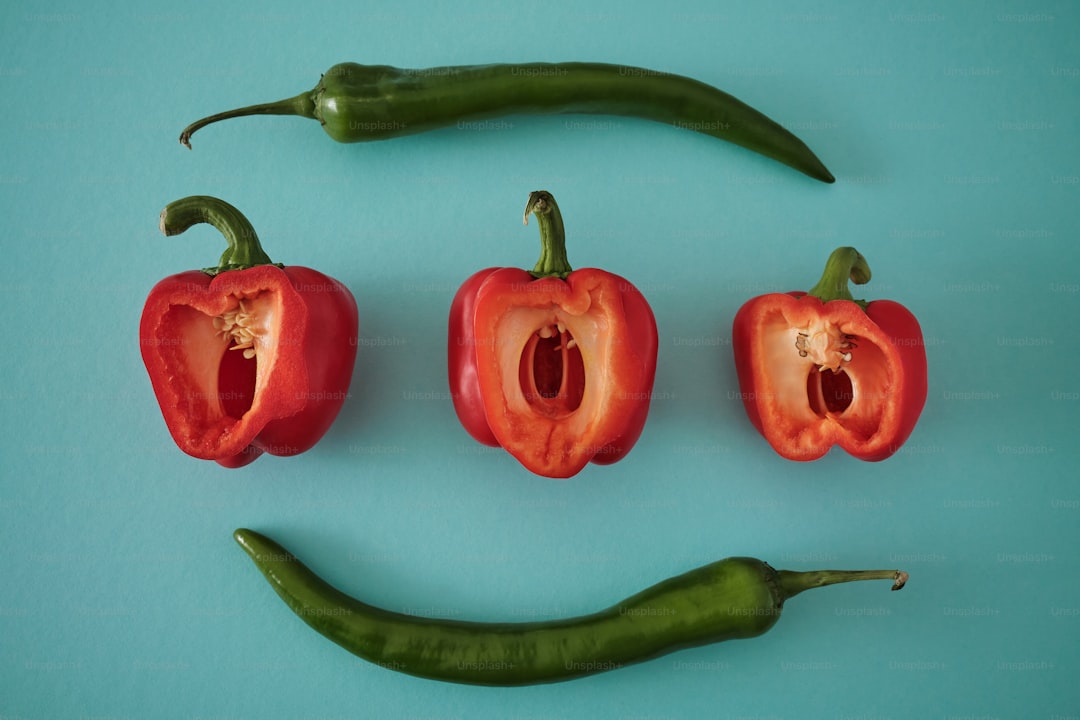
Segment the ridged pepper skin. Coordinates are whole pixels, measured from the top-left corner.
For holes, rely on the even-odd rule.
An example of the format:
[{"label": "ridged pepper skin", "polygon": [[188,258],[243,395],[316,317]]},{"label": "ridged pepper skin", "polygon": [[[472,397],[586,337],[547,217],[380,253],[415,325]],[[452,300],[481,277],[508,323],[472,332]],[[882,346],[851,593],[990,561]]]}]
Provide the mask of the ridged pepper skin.
[{"label": "ridged pepper skin", "polygon": [[[767,294],[746,302],[733,320],[733,349],[742,403],[751,422],[778,454],[792,461],[818,460],[836,445],[858,459],[881,462],[899,450],[915,428],[927,396],[927,363],[921,327],[913,314],[897,301],[879,300],[863,303],[841,298],[824,300],[815,291]],[[834,281],[822,282],[818,287],[837,287]]]},{"label": "ridged pepper skin", "polygon": [[262,264],[221,271],[187,271],[162,279],[149,293],[140,320],[140,352],[168,430],[179,448],[189,455],[235,469],[248,464],[264,453],[286,457],[307,451],[320,440],[336,418],[348,394],[357,349],[358,313],[353,295],[340,282],[311,268]]},{"label": "ridged pepper skin", "polygon": [[627,280],[613,273],[591,268],[568,272],[565,277],[543,276],[516,268],[489,268],[473,274],[460,288],[452,303],[449,322],[448,365],[452,399],[461,424],[480,443],[503,447],[530,471],[545,477],[568,478],[580,472],[588,463],[611,464],[623,458],[638,440],[647,418],[655,374],[658,340],[655,318],[643,294]]}]

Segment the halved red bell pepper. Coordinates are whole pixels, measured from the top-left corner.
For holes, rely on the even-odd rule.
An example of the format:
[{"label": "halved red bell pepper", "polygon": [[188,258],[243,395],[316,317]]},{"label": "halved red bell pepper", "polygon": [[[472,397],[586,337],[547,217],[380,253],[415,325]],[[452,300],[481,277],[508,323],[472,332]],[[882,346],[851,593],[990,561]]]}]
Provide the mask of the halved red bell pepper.
[{"label": "halved red bell pepper", "polygon": [[167,427],[179,448],[190,455],[232,468],[248,464],[264,453],[292,456],[310,449],[331,426],[347,397],[357,348],[358,314],[353,295],[338,281],[306,267],[274,265],[263,250],[251,225],[237,209],[215,197],[193,196],[169,204],[161,214],[161,231],[168,236],[181,233],[196,223],[207,222],[222,232],[229,245],[217,267],[180,273],[161,280],[149,293],[140,321],[140,350]]},{"label": "halved red bell pepper", "polygon": [[525,224],[530,213],[535,214],[540,228],[542,255],[532,272],[514,268],[489,268],[473,274],[461,287],[453,300],[449,320],[449,377],[454,408],[465,429],[480,443],[503,447],[530,471],[546,477],[565,478],[577,474],[587,463],[610,464],[624,457],[638,439],[647,418],[655,373],[658,339],[654,316],[642,293],[623,277],[598,269],[572,270],[566,258],[563,218],[550,192],[532,192],[525,210]]},{"label": "halved red bell pepper", "polygon": [[864,258],[852,247],[834,250],[819,283],[808,292],[772,293],[749,300],[736,314],[733,325],[733,347],[742,400],[751,422],[782,457],[801,461],[819,459],[835,444],[862,460],[880,461],[894,454],[912,433],[927,397],[927,362],[921,328],[914,315],[899,303],[887,300],[855,301],[848,288],[848,279],[860,285],[870,280],[870,270]]}]

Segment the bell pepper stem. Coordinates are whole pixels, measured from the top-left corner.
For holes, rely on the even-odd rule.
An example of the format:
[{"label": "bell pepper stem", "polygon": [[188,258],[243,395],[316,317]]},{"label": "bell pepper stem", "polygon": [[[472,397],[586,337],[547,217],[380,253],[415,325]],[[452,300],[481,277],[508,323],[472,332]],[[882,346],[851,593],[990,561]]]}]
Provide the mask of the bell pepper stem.
[{"label": "bell pepper stem", "polygon": [[831,570],[808,571],[804,572],[782,570],[778,572],[781,595],[786,600],[806,590],[841,583],[869,580],[893,580],[892,591],[903,589],[909,577],[907,572],[899,570],[879,570],[857,571]]},{"label": "bell pepper stem", "polygon": [[203,272],[212,276],[230,270],[246,269],[258,265],[275,264],[262,248],[254,228],[240,211],[225,201],[209,196],[190,196],[170,203],[162,210],[160,218],[160,229],[165,236],[179,235],[197,223],[207,223],[219,230],[226,240],[228,247],[222,255],[217,267],[204,268]]},{"label": "bell pepper stem", "polygon": [[534,214],[538,222],[541,244],[541,255],[534,268],[530,273],[534,278],[553,277],[564,279],[573,271],[568,261],[565,246],[565,231],[561,213],[553,197],[549,192],[543,190],[531,192],[524,213],[523,223],[527,226],[529,214]]},{"label": "bell pepper stem", "polygon": [[182,131],[179,140],[186,148],[191,149],[190,138],[198,130],[207,125],[223,120],[239,117],[255,115],[293,115],[316,120],[316,104],[313,96],[317,94],[319,89],[312,90],[298,95],[273,102],[257,104],[215,114],[199,120],[191,124]]},{"label": "bell pepper stem", "polygon": [[871,278],[871,270],[865,258],[854,247],[840,247],[833,251],[827,262],[821,278],[807,293],[826,302],[833,300],[846,300],[855,302],[865,309],[866,301],[854,299],[849,288],[849,281],[858,285],[867,283]]}]

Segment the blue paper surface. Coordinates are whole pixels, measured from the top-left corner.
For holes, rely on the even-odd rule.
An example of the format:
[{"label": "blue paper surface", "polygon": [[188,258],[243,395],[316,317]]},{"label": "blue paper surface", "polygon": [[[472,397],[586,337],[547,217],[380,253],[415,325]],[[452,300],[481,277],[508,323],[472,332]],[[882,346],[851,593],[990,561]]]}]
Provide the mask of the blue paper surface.
[{"label": "blue paper surface", "polygon": [[[1080,68],[1076,3],[586,3],[557,1],[531,4],[359,3],[17,3],[4,10],[0,33],[2,263],[0,309],[0,718],[702,718],[1063,718],[1080,716],[1076,647],[1080,634],[1077,329],[1080,306]],[[138,318],[149,288],[163,276],[212,264],[223,250],[219,233],[204,225],[171,239],[157,233],[158,211],[189,194],[216,194],[245,212],[274,260],[317,268],[345,282],[359,303],[361,336],[350,398],[323,442],[295,459],[265,457],[235,472],[183,455],[170,440],[139,355]],[[475,444],[455,419],[446,378],[446,316],[455,290],[475,269],[534,264],[537,229],[519,222],[529,191],[551,190],[565,217],[572,264],[607,268],[635,282],[655,309],[661,340],[653,406],[642,438],[624,461],[559,482],[531,475],[506,453]],[[360,661],[313,632],[282,605],[229,535],[241,525],[271,534],[343,590],[373,604],[413,614],[471,620],[539,620],[595,611],[664,578],[729,555],[753,555],[785,569],[902,567],[912,578],[901,594],[874,582],[820,590],[791,600],[775,629],[755,640],[704,647],[572,683],[515,689],[466,687],[420,680]],[[596,60],[688,75],[728,91],[797,132],[838,177],[829,187],[740,148],[673,127],[620,117],[516,117],[373,144],[337,145],[308,119],[242,118],[201,130],[189,151],[176,142],[185,124],[219,110],[296,95],[344,60],[411,67],[497,62]],[[812,286],[832,248],[858,246],[875,272],[856,295],[902,301],[922,322],[930,370],[928,405],[908,444],[885,463],[865,464],[837,450],[811,464],[780,459],[749,424],[739,398],[729,331],[736,309],[751,296]]]}]

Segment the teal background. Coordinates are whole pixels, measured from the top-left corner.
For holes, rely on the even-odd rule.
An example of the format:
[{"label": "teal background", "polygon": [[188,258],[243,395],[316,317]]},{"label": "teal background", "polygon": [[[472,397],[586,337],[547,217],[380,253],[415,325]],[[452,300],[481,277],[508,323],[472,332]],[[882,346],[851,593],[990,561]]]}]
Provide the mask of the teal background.
[{"label": "teal background", "polygon": [[[1080,6],[1073,2],[543,3],[320,2],[303,8],[285,3],[9,3],[0,14],[0,218],[0,332],[0,718],[688,718],[1079,718],[1080,492],[1077,483],[1080,166]],[[312,452],[231,471],[183,455],[168,436],[138,352],[137,321],[148,290],[160,277],[216,261],[221,236],[205,225],[168,240],[157,232],[163,205],[190,194],[219,195],[247,214],[274,260],[322,269],[350,286],[361,309],[361,338],[351,394],[336,425]],[[447,309],[458,284],[479,267],[534,263],[537,230],[520,226],[528,191],[543,188],[556,195],[567,223],[572,264],[603,267],[634,281],[651,301],[662,333],[653,407],[642,440],[624,461],[561,482],[534,477],[503,452],[476,446],[454,418],[445,375]],[[280,602],[229,536],[240,525],[270,533],[344,591],[393,610],[460,619],[537,620],[597,610],[666,577],[728,555],[749,554],[789,569],[903,567],[912,577],[902,594],[871,582],[821,590],[795,598],[774,630],[756,640],[709,646],[572,683],[515,689],[474,688],[418,680],[360,661],[308,629]],[[727,90],[796,131],[839,178],[828,187],[727,143],[641,120],[579,117],[518,118],[374,144],[338,145],[301,118],[247,118],[202,130],[188,152],[175,139],[187,122],[226,108],[295,95],[340,60],[413,67],[510,61],[600,60],[686,74]],[[752,295],[811,286],[831,249],[854,244],[875,269],[861,296],[903,301],[922,321],[930,369],[930,396],[918,427],[898,455],[869,465],[837,451],[810,465],[781,460],[750,427],[737,396],[729,327],[737,308]]]}]

